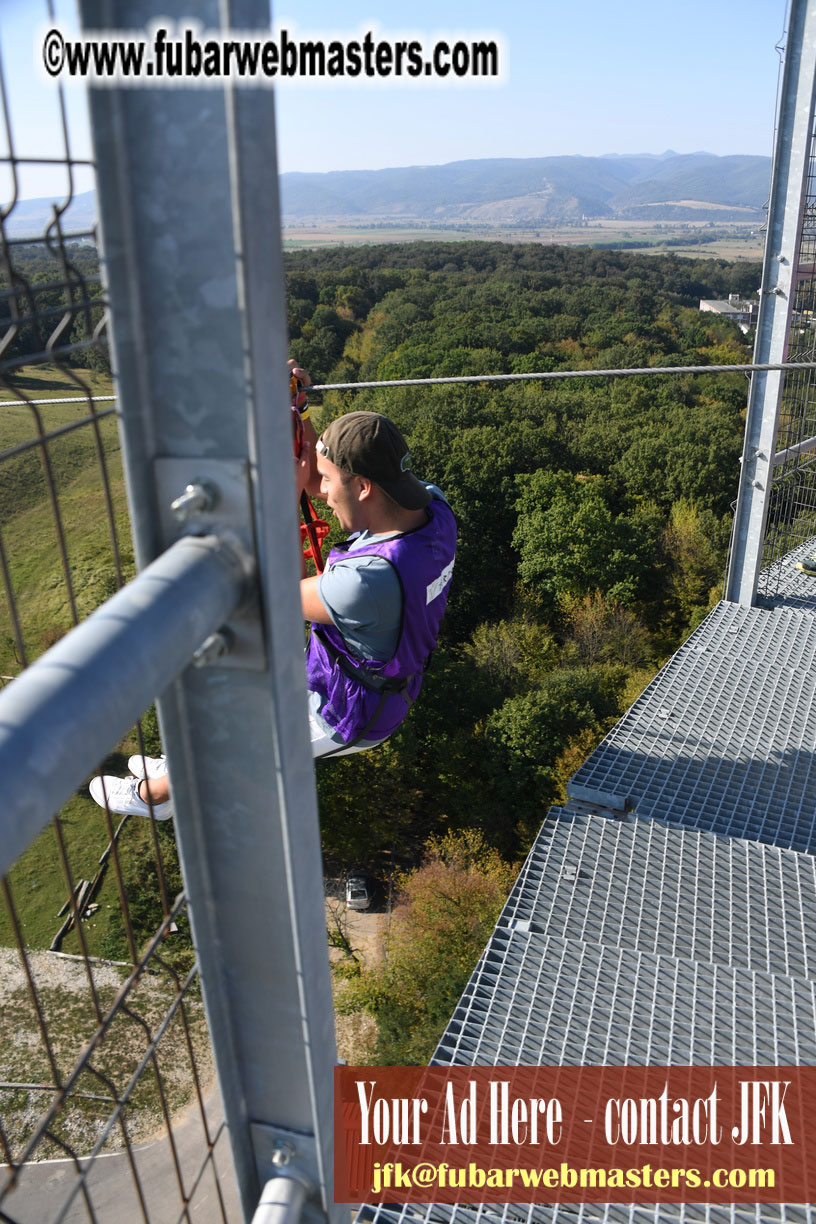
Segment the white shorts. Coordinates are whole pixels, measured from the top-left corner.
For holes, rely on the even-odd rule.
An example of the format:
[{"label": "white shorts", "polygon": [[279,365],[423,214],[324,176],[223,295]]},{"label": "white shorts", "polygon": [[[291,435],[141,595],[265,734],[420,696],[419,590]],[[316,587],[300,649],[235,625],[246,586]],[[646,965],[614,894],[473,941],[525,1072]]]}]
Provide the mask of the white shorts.
[{"label": "white shorts", "polygon": [[377,747],[384,741],[364,742],[345,748],[340,740],[329,735],[324,728],[310,713],[309,718],[310,735],[313,759],[328,755],[343,756]]}]

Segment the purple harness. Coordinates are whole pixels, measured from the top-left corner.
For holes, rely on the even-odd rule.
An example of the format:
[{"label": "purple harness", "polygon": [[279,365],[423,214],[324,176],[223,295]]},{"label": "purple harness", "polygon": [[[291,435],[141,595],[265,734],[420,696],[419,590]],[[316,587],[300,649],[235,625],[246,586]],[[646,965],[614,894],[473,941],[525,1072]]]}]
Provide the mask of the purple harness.
[{"label": "purple harness", "polygon": [[350,551],[348,541],[331,550],[326,567],[348,556],[378,555],[391,563],[399,579],[403,598],[402,620],[396,652],[388,661],[362,660],[349,651],[340,632],[332,625],[312,624],[306,663],[308,688],[326,699],[320,714],[347,745],[363,740],[382,741],[400,725],[420,690],[424,666],[433,651],[447,601],[456,548],[456,521],[447,503],[435,498],[428,507],[429,520],[418,529]]}]

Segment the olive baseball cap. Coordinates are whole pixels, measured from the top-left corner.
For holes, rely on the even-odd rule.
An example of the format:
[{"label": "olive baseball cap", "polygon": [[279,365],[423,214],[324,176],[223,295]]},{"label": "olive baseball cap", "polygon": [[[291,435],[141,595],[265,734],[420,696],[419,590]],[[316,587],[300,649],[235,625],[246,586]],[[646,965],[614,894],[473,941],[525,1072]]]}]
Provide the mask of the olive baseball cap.
[{"label": "olive baseball cap", "polygon": [[431,501],[431,492],[410,472],[411,456],[402,433],[387,416],[365,411],[357,411],[345,415],[331,422],[317,442],[317,451],[340,468],[354,475],[370,479],[400,506],[410,510],[422,509]]}]

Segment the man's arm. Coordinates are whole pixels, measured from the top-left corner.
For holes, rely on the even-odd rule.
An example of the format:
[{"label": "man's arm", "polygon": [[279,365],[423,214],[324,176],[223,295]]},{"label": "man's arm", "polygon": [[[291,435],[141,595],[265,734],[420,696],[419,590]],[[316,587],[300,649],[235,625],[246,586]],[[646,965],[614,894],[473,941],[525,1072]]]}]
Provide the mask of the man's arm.
[{"label": "man's arm", "polygon": [[324,624],[333,624],[332,619],[321,599],[318,592],[318,583],[320,579],[316,576],[300,579],[300,587],[302,608],[304,619],[308,621],[313,621]]},{"label": "man's arm", "polygon": [[304,434],[304,449],[308,451],[308,470],[305,485],[305,491],[312,497],[320,497],[321,478],[316,465],[316,447],[317,437],[313,423],[309,417],[303,420]]},{"label": "man's arm", "polygon": [[311,385],[311,380],[307,371],[290,359],[288,363],[288,370],[290,377],[295,376],[303,389],[301,393],[303,401],[298,396],[297,409],[300,413],[303,429],[303,448],[302,461],[296,463],[296,477],[298,497],[303,489],[311,496],[320,496],[320,478],[316,465],[316,447],[317,435],[310,417],[309,407],[306,402],[305,389]]}]

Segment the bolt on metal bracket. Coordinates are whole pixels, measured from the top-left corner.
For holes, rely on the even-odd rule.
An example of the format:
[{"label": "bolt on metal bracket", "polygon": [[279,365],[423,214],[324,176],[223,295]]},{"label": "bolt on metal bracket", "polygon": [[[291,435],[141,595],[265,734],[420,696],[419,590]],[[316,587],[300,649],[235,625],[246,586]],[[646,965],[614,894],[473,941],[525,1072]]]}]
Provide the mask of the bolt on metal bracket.
[{"label": "bolt on metal bracket", "polygon": [[193,666],[202,667],[215,662],[230,652],[234,643],[234,636],[227,626],[208,636],[193,654],[192,659]]},{"label": "bolt on metal bracket", "polygon": [[291,1143],[277,1138],[273,1145],[273,1149],[271,1158],[273,1165],[278,1168],[284,1168],[290,1164],[296,1154],[296,1149]]},{"label": "bolt on metal bracket", "polygon": [[179,522],[184,523],[189,521],[196,516],[214,508],[218,499],[218,488],[209,481],[204,479],[197,479],[187,485],[183,493],[171,502],[171,511]]},{"label": "bolt on metal bracket", "polygon": [[243,559],[247,576],[247,587],[251,594],[225,625],[199,645],[192,659],[196,667],[211,666],[249,670],[266,670],[266,655],[255,579],[256,551],[253,507],[247,460],[193,457],[189,458],[159,458],[153,462],[159,507],[162,542],[165,549],[182,536],[190,534],[214,534]]}]

